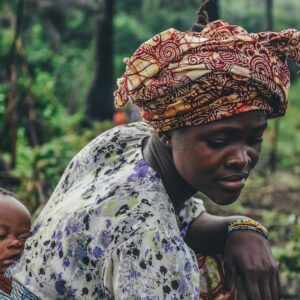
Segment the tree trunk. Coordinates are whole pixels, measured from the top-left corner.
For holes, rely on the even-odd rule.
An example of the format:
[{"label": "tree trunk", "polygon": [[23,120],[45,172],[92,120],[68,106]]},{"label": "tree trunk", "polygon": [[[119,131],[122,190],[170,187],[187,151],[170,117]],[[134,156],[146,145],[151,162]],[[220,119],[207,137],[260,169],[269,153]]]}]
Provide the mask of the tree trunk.
[{"label": "tree trunk", "polygon": [[[17,66],[17,59],[21,58],[19,57],[18,53],[21,47],[22,42],[21,37],[21,33],[23,17],[24,9],[24,0],[19,0],[17,4],[15,33],[13,42],[11,46],[7,60],[7,75],[9,83],[9,86],[7,98],[7,104],[5,116],[4,130],[1,133],[1,135],[7,135],[8,139],[8,149],[11,155],[11,161],[10,166],[13,170],[16,164],[17,134],[18,124],[17,126],[18,116],[17,112],[18,104],[18,92],[17,79],[18,75]],[[2,141],[4,139],[1,137]]]},{"label": "tree trunk", "polygon": [[10,79],[9,77],[9,87],[8,94],[7,98],[8,98],[6,110],[6,122],[5,126],[7,130],[6,133],[9,138],[9,151],[11,155],[11,162],[10,166],[13,170],[16,164],[17,138],[17,131],[18,127],[17,123],[18,119],[17,108],[18,104],[17,87],[17,71],[15,65],[11,65],[9,72]]},{"label": "tree trunk", "polygon": [[113,114],[114,107],[113,102],[113,89],[114,85],[113,68],[113,24],[114,4],[114,0],[102,0],[100,3],[100,14],[98,24],[97,53],[96,51],[96,74],[88,95],[87,102],[87,113],[89,118],[100,120],[111,119]]},{"label": "tree trunk", "polygon": [[266,30],[268,31],[272,31],[273,29],[273,0],[266,0]]},{"label": "tree trunk", "polygon": [[[280,123],[279,119],[277,119],[272,122],[274,122],[274,126],[273,131],[271,142],[271,147],[269,161],[270,170],[273,174],[277,169],[278,151],[278,143],[280,131]],[[267,31],[272,31],[273,29],[273,0],[266,0],[265,4],[266,12],[266,24],[265,26]]]}]

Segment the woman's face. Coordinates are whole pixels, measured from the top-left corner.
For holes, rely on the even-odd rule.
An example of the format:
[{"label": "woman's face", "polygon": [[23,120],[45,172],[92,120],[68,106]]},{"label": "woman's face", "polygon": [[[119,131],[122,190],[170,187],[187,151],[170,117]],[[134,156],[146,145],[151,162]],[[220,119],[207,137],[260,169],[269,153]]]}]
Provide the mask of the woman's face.
[{"label": "woman's face", "polygon": [[194,188],[199,191],[205,194],[218,204],[223,205],[229,204],[237,200],[251,171],[258,161],[261,149],[262,137],[264,131],[267,125],[266,117],[262,111],[251,111],[208,124],[192,127],[182,132],[174,131],[171,136],[171,144],[174,163],[177,170],[184,180]]}]

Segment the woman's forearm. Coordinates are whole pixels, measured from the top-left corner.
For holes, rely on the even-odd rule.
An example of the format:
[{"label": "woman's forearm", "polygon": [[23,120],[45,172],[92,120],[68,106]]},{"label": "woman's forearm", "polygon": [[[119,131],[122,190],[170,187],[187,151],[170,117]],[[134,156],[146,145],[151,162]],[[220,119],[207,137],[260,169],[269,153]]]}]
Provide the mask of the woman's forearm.
[{"label": "woman's forearm", "polygon": [[241,217],[237,216],[221,217],[208,214],[209,213],[204,212],[193,222],[188,232],[185,240],[189,247],[194,250],[195,253],[208,254],[220,254],[224,252],[225,245],[229,223]]}]

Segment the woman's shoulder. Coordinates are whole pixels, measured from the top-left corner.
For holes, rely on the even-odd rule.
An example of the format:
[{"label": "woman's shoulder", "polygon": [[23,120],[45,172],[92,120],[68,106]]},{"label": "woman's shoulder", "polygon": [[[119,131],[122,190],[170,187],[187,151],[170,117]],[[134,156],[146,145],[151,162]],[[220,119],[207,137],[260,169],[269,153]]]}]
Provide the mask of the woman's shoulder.
[{"label": "woman's shoulder", "polygon": [[141,122],[133,123],[114,127],[102,133],[90,142],[82,149],[79,151],[71,161],[64,173],[71,171],[73,173],[75,167],[83,173],[88,172],[99,166],[103,166],[112,163],[112,159],[117,160],[121,160],[126,153],[136,152],[141,146],[142,140],[150,134],[150,129],[145,123]]},{"label": "woman's shoulder", "polygon": [[133,145],[134,147],[138,147],[141,145],[141,141],[146,137],[150,135],[150,129],[148,125],[142,122],[137,122],[128,124],[117,126],[110,129],[102,133],[95,138],[84,147],[77,155],[77,156],[82,158],[86,156],[91,157],[91,154],[96,153],[104,153],[113,149],[119,146],[124,149],[129,145]]}]

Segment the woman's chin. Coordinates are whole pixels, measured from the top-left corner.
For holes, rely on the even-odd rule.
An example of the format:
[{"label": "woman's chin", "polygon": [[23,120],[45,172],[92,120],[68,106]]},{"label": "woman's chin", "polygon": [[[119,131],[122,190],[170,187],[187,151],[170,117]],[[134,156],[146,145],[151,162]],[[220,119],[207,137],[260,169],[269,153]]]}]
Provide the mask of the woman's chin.
[{"label": "woman's chin", "polygon": [[218,197],[211,197],[211,200],[215,203],[219,205],[220,205],[224,206],[229,205],[233,203],[238,199],[240,195],[240,191],[237,193],[235,193],[229,196],[225,197],[223,196],[225,195]]},{"label": "woman's chin", "polygon": [[235,202],[237,200],[233,200],[229,201],[215,201],[213,202],[219,205],[224,206],[229,205]]}]

